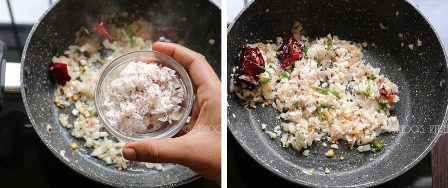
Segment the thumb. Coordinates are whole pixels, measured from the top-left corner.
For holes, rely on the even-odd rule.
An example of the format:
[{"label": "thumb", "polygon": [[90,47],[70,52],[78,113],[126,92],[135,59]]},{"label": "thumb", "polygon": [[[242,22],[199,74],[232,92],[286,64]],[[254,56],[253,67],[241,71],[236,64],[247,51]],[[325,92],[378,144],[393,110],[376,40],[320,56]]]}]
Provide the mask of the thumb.
[{"label": "thumb", "polygon": [[166,139],[143,140],[143,141],[127,143],[123,150],[123,155],[127,160],[136,161],[156,163],[175,163],[179,164],[184,165],[188,158],[188,151],[190,147],[187,136],[181,136],[181,137]]}]

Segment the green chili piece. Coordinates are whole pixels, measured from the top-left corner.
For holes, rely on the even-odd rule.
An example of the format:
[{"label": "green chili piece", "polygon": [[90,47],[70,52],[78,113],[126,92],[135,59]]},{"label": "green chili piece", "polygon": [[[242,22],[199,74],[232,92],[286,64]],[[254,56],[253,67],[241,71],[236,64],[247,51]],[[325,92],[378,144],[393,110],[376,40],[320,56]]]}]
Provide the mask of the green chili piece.
[{"label": "green chili piece", "polygon": [[366,91],[368,96],[369,98],[370,96],[370,80],[375,80],[376,76],[375,78],[374,74],[370,74],[372,75],[369,77],[368,83],[368,87]]},{"label": "green chili piece", "polygon": [[304,57],[307,58],[308,58],[307,53],[309,49],[308,45],[307,47],[305,44],[303,48]]},{"label": "green chili piece", "polygon": [[339,100],[340,99],[339,94],[338,92],[334,91],[330,92],[336,97],[336,100]]},{"label": "green chili piece", "polygon": [[136,41],[134,35],[132,31],[132,24],[128,26],[126,30],[126,37],[130,39],[131,39],[131,48],[134,47]]},{"label": "green chili piece", "polygon": [[324,105],[323,104],[322,108],[328,108],[329,110],[333,110],[333,108],[328,104]]},{"label": "green chili piece", "polygon": [[387,110],[387,101],[381,102],[378,100],[377,101],[379,105],[380,110],[384,110],[386,115],[388,115]]},{"label": "green chili piece", "polygon": [[371,151],[375,152],[380,150],[384,144],[385,143],[377,139],[376,139],[370,143],[371,149]]},{"label": "green chili piece", "polygon": [[299,130],[298,133],[299,139],[301,143],[306,150],[307,146],[307,145],[303,136],[300,132]]},{"label": "green chili piece", "polygon": [[297,108],[298,104],[298,102],[297,102],[290,108],[293,109]]},{"label": "green chili piece", "polygon": [[318,109],[317,113],[319,118],[322,118],[321,110],[321,106],[319,106]]},{"label": "green chili piece", "polygon": [[265,84],[271,80],[271,78],[260,78],[259,81],[260,83],[257,87],[256,85],[256,90],[257,90],[263,86]]},{"label": "green chili piece", "polygon": [[280,77],[289,78],[288,74],[286,72],[282,72],[281,74],[280,72]]},{"label": "green chili piece", "polygon": [[135,38],[134,36],[131,40],[131,48],[133,48],[134,47],[136,42]]},{"label": "green chili piece", "polygon": [[328,48],[326,49],[330,49],[333,43],[332,38],[327,36],[327,40]]},{"label": "green chili piece", "polygon": [[328,95],[329,90],[324,88],[318,88],[313,86],[311,87],[313,90],[325,95]]},{"label": "green chili piece", "polygon": [[368,84],[368,87],[366,91],[369,98],[370,96],[370,84]]},{"label": "green chili piece", "polygon": [[132,24],[128,26],[126,30],[126,37],[130,39],[134,36],[132,30]]},{"label": "green chili piece", "polygon": [[56,47],[55,54],[54,56],[59,57],[59,53],[60,51],[59,47]]}]

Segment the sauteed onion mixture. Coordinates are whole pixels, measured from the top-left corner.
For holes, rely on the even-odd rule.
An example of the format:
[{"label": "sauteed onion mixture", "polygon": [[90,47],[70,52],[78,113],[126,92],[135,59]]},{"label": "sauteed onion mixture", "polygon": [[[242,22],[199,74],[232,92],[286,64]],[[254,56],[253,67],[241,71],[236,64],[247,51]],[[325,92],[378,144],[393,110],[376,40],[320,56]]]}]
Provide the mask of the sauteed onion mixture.
[{"label": "sauteed onion mixture", "polygon": [[[399,131],[399,122],[396,116],[390,116],[390,112],[399,100],[398,93],[398,87],[385,76],[380,73],[380,68],[373,67],[363,59],[362,44],[340,39],[336,36],[329,34],[325,37],[313,39],[308,36],[301,23],[295,22],[291,30],[292,36],[288,38],[277,37],[275,43],[258,43],[244,45],[239,56],[239,66],[234,67],[230,90],[243,100],[246,107],[256,108],[256,104],[261,104],[261,109],[269,105],[281,112],[277,118],[282,120],[282,124],[275,127],[273,131],[266,130],[266,124],[261,124],[263,130],[273,138],[280,136],[283,147],[292,147],[299,151],[305,148],[303,155],[308,156],[309,150],[305,150],[315,142],[324,142],[322,146],[327,147],[325,140],[330,144],[332,149],[338,149],[339,140],[347,141],[346,147],[352,148],[359,144],[358,151],[376,151],[381,149],[384,143],[376,138],[381,132],[394,132]],[[335,152],[330,150],[325,154],[331,158]]]}]

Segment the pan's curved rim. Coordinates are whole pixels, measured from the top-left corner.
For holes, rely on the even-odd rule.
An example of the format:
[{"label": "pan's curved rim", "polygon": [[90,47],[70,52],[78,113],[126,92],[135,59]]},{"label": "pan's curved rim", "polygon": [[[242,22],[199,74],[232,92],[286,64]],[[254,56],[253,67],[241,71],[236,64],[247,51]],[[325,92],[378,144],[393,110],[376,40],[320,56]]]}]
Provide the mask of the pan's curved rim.
[{"label": "pan's curved rim", "polygon": [[[447,108],[442,122],[442,126],[440,126],[437,133],[427,148],[416,158],[409,164],[400,170],[383,179],[380,179],[374,182],[368,182],[361,184],[354,185],[348,186],[334,186],[337,187],[369,187],[382,184],[387,182],[399,176],[407,171],[414,166],[426,156],[436,143],[441,135],[443,130],[447,123],[448,119],[448,106]],[[271,166],[267,165],[258,159],[252,152],[249,148],[247,148],[237,136],[235,132],[231,130],[232,135],[238,143],[250,157],[267,170],[281,178],[290,182],[307,186],[322,186],[318,185],[310,184],[304,181],[298,182],[283,176],[277,173]],[[407,3],[411,5],[425,20],[433,30],[442,48],[444,54],[445,62],[445,67],[448,68],[448,57],[442,40],[440,36],[435,28],[423,12],[413,3],[409,0],[404,0],[403,3]],[[230,24],[227,30],[228,35],[233,26],[237,21],[244,11],[250,7],[256,0],[254,0],[245,5],[244,7],[238,14]],[[227,128],[230,129],[230,127]]]},{"label": "pan's curved rim", "polygon": [[216,1],[212,0],[207,0],[216,6],[220,11],[221,9],[221,5],[219,5]]},{"label": "pan's curved rim", "polygon": [[243,7],[243,9],[241,10],[230,24],[227,29],[227,36],[228,34],[237,20],[238,20],[242,13],[251,5],[253,4],[251,3],[253,3],[257,0],[252,0],[254,1],[251,1]]},{"label": "pan's curved rim", "polygon": [[[61,0],[58,0],[49,7],[42,15],[34,25],[31,30],[27,38],[22,55],[21,60],[20,80],[21,86],[21,92],[22,98],[28,117],[30,121],[37,133],[40,139],[44,142],[46,147],[62,162],[67,166],[78,173],[89,179],[99,183],[104,184],[109,186],[118,187],[123,186],[111,181],[106,181],[102,179],[96,179],[90,176],[74,166],[61,157],[59,153],[55,149],[55,148],[48,144],[49,142],[44,138],[43,133],[39,131],[35,128],[36,124],[34,119],[31,113],[27,102],[25,85],[24,82],[24,68],[25,63],[24,63],[29,43],[35,31],[41,22],[45,17]],[[197,174],[189,178],[179,182],[167,185],[159,186],[154,187],[174,187],[186,184],[195,180],[199,179],[201,176]],[[221,11],[221,7],[217,3],[212,0],[207,0],[217,8]]]}]

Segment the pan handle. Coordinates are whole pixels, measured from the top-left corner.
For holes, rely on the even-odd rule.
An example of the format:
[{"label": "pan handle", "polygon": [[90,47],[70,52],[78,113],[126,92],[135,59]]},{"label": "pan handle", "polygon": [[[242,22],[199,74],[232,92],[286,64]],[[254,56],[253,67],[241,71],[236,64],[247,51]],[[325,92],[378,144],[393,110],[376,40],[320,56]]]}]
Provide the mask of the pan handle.
[{"label": "pan handle", "polygon": [[7,54],[7,48],[6,44],[1,41],[0,42],[0,112],[3,108],[4,104],[4,94],[7,93],[19,93],[21,92],[20,87],[20,75],[21,63],[6,62]]},{"label": "pan handle", "polygon": [[4,76],[6,67],[6,59],[7,49],[6,44],[1,41],[0,42],[0,112],[3,108],[4,104],[4,98],[3,96],[5,92],[4,88],[5,78]]}]

